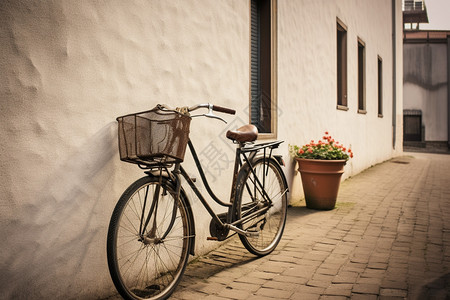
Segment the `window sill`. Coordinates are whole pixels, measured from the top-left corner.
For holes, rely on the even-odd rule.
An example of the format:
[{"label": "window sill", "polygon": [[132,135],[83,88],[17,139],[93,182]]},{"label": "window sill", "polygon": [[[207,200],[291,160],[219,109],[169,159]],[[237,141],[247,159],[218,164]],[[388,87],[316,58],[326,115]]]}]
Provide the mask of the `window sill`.
[{"label": "window sill", "polygon": [[341,105],[337,105],[337,107],[336,107],[338,110],[347,111],[350,109],[346,106]]},{"label": "window sill", "polygon": [[367,114],[367,111],[366,110],[358,109],[358,114]]},{"label": "window sill", "polygon": [[274,133],[258,133],[258,136],[257,140],[263,140],[272,139],[276,139],[277,137],[278,136]]}]

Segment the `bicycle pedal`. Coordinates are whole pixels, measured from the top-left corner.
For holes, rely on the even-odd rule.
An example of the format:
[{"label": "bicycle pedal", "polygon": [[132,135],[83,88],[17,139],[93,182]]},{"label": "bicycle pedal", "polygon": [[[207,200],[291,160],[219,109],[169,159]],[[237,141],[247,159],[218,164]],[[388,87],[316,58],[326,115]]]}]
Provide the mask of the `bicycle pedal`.
[{"label": "bicycle pedal", "polygon": [[210,241],[218,241],[218,238],[216,237],[207,237],[207,240]]},{"label": "bicycle pedal", "polygon": [[259,237],[259,232],[248,232],[247,230],[246,236],[249,237]]},{"label": "bicycle pedal", "polygon": [[256,228],[250,228],[246,230],[246,236],[251,237],[258,237],[260,233],[260,231]]}]

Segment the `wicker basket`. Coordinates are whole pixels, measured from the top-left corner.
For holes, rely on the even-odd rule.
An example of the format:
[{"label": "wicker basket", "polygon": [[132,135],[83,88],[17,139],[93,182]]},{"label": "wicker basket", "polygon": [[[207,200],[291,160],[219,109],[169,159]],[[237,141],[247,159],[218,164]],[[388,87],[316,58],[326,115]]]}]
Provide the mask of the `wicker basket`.
[{"label": "wicker basket", "polygon": [[117,118],[119,127],[118,132],[120,159],[127,162],[146,165],[161,164],[169,164],[183,161],[189,137],[189,129],[191,118],[177,112],[161,110],[157,108],[151,110],[123,116]]}]

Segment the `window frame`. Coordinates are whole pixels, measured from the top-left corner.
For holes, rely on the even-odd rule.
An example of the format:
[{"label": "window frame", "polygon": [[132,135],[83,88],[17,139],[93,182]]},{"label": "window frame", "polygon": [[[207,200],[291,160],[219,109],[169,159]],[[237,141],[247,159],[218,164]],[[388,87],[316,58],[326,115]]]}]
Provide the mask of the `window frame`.
[{"label": "window frame", "polygon": [[336,18],[336,68],[337,98],[337,109],[346,111],[349,110],[348,103],[348,44],[347,33],[348,29],[346,25],[338,18]]},{"label": "window frame", "polygon": [[377,78],[378,102],[378,116],[379,118],[383,118],[383,60],[379,54],[377,57]]},{"label": "window frame", "polygon": [[[261,0],[269,2],[270,8],[270,29],[271,33],[270,38],[270,95],[270,132],[265,133],[261,131],[258,135],[258,139],[272,139],[277,137],[277,121],[278,115],[277,92],[277,0]],[[251,0],[249,3],[249,14],[250,18],[249,27],[249,95],[249,123],[252,124],[252,52],[252,20],[251,16],[252,10],[252,1],[262,1],[260,0]]]},{"label": "window frame", "polygon": [[358,37],[357,42],[357,88],[358,110],[358,114],[367,114],[366,101],[366,44],[362,39]]}]

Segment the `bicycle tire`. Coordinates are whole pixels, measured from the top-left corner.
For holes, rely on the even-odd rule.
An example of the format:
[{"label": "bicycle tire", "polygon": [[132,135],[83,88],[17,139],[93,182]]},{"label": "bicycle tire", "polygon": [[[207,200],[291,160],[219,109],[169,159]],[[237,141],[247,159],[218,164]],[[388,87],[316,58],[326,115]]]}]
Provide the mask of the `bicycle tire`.
[{"label": "bicycle tire", "polygon": [[[163,179],[159,192],[159,200],[155,202],[153,197],[159,183],[159,178],[145,176],[132,184],[123,194],[116,205],[109,226],[107,242],[107,257],[110,274],[116,288],[124,299],[166,299],[172,294],[181,278],[187,263],[191,246],[190,218],[185,197],[180,193],[179,200],[176,204],[175,188],[167,179]],[[152,215],[145,231],[146,241],[139,233],[139,229],[152,207],[152,203],[155,203]],[[170,231],[164,240],[157,240],[164,235],[168,227],[174,210],[176,212],[175,221]]]},{"label": "bicycle tire", "polygon": [[[252,164],[256,175],[262,184],[264,180],[265,190],[272,202],[271,206],[264,200],[262,190],[257,188],[255,177],[248,164],[244,164],[238,176],[238,182],[235,201],[234,214],[234,221],[236,221],[260,208],[269,205],[269,209],[264,214],[252,219],[245,223],[239,225],[239,229],[256,231],[259,235],[251,236],[239,235],[240,240],[248,251],[258,256],[263,256],[272,252],[276,247],[281,239],[285,225],[287,213],[287,196],[286,192],[287,188],[283,173],[278,163],[273,159],[257,157]],[[262,174],[265,170],[265,176]]]}]

